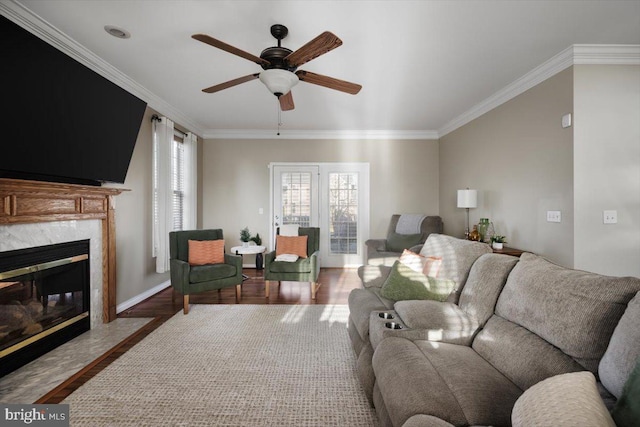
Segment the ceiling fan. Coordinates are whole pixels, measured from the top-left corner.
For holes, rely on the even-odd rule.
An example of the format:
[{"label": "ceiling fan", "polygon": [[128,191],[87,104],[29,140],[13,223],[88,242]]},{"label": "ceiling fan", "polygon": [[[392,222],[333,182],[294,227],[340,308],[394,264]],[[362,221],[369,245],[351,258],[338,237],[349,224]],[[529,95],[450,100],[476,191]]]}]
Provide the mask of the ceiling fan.
[{"label": "ceiling fan", "polygon": [[340,46],[342,42],[339,38],[327,30],[295,51],[281,46],[281,42],[288,34],[288,29],[283,25],[277,24],[270,27],[272,36],[277,39],[277,46],[264,49],[259,57],[230,45],[205,34],[193,34],[192,38],[238,56],[249,60],[261,66],[264,71],[241,77],[203,89],[203,92],[212,93],[225,89],[259,78],[265,85],[279,100],[281,110],[285,111],[294,109],[294,105],[291,88],[301,81],[356,95],[363,86],[357,84],[307,71],[296,69],[300,66]]}]

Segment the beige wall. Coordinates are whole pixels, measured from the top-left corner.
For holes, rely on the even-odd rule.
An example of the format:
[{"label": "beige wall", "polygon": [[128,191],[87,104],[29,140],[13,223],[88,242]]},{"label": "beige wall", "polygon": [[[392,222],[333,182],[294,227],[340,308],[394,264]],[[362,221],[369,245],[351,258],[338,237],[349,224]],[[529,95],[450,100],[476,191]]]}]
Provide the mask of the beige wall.
[{"label": "beige wall", "polygon": [[[573,267],[573,130],[561,128],[561,116],[572,111],[573,93],[573,70],[569,68],[440,139],[440,212],[445,225],[445,233],[458,236],[464,234],[465,210],[456,208],[456,190],[469,187],[479,190],[478,209],[470,209],[470,224],[478,223],[479,218],[488,217],[494,223],[497,233],[506,235],[510,246],[538,253],[562,265]],[[546,223],[547,210],[561,210],[562,223]]]},{"label": "beige wall", "polygon": [[[205,140],[202,152],[203,192],[202,203],[204,228],[220,228],[224,230],[227,248],[239,244],[239,230],[248,225],[253,235],[257,232],[262,236],[268,236],[270,219],[269,211],[270,201],[269,171],[268,166],[271,162],[368,162],[370,166],[370,237],[385,237],[390,217],[395,213],[417,213],[438,214],[438,142],[431,140],[405,140],[397,141],[375,140]],[[259,216],[258,209],[264,208],[264,214]]]},{"label": "beige wall", "polygon": [[124,185],[109,185],[115,187],[121,187],[129,190],[116,197],[116,240],[117,262],[117,304],[121,304],[170,279],[169,274],[155,274],[155,258],[152,258],[152,228],[150,220],[151,216],[152,190],[152,131],[151,116],[156,113],[148,107],[144,115]]},{"label": "beige wall", "polygon": [[[640,66],[602,65],[582,65],[574,67],[574,105],[575,119],[574,156],[575,268],[613,275],[630,275],[640,277]],[[618,210],[618,225],[603,225],[603,210]]]}]

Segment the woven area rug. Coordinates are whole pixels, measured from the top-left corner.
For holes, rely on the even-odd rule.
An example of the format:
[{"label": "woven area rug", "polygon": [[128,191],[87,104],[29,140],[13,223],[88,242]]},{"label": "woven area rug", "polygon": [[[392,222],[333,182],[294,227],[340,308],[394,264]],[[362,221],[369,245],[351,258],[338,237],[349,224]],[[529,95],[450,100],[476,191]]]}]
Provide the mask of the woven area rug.
[{"label": "woven area rug", "polygon": [[348,340],[347,327],[348,307],[343,305],[192,305],[189,315],[177,314],[68,397],[63,403],[69,403],[71,426],[363,426],[377,426],[376,413],[369,405],[356,377],[355,357]]}]

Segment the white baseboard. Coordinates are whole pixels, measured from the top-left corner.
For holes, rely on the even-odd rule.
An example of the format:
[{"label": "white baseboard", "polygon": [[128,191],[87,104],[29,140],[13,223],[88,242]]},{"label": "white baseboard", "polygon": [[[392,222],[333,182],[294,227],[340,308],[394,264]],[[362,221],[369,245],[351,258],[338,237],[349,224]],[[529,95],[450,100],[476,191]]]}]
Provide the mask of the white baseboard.
[{"label": "white baseboard", "polygon": [[135,305],[156,294],[170,286],[171,286],[170,279],[136,296],[122,303],[117,305],[116,309],[116,313],[120,313]]}]

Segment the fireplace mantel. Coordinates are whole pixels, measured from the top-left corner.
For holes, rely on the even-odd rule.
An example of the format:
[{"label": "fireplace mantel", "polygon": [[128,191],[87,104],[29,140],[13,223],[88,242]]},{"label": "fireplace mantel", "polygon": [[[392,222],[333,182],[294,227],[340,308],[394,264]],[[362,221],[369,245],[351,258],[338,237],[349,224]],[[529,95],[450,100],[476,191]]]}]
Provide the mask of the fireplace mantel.
[{"label": "fireplace mantel", "polygon": [[115,188],[87,186],[0,178],[0,225],[79,220],[101,220],[102,234],[103,320],[106,324],[116,319],[116,253],[115,230],[115,209],[113,197],[127,190]]}]

